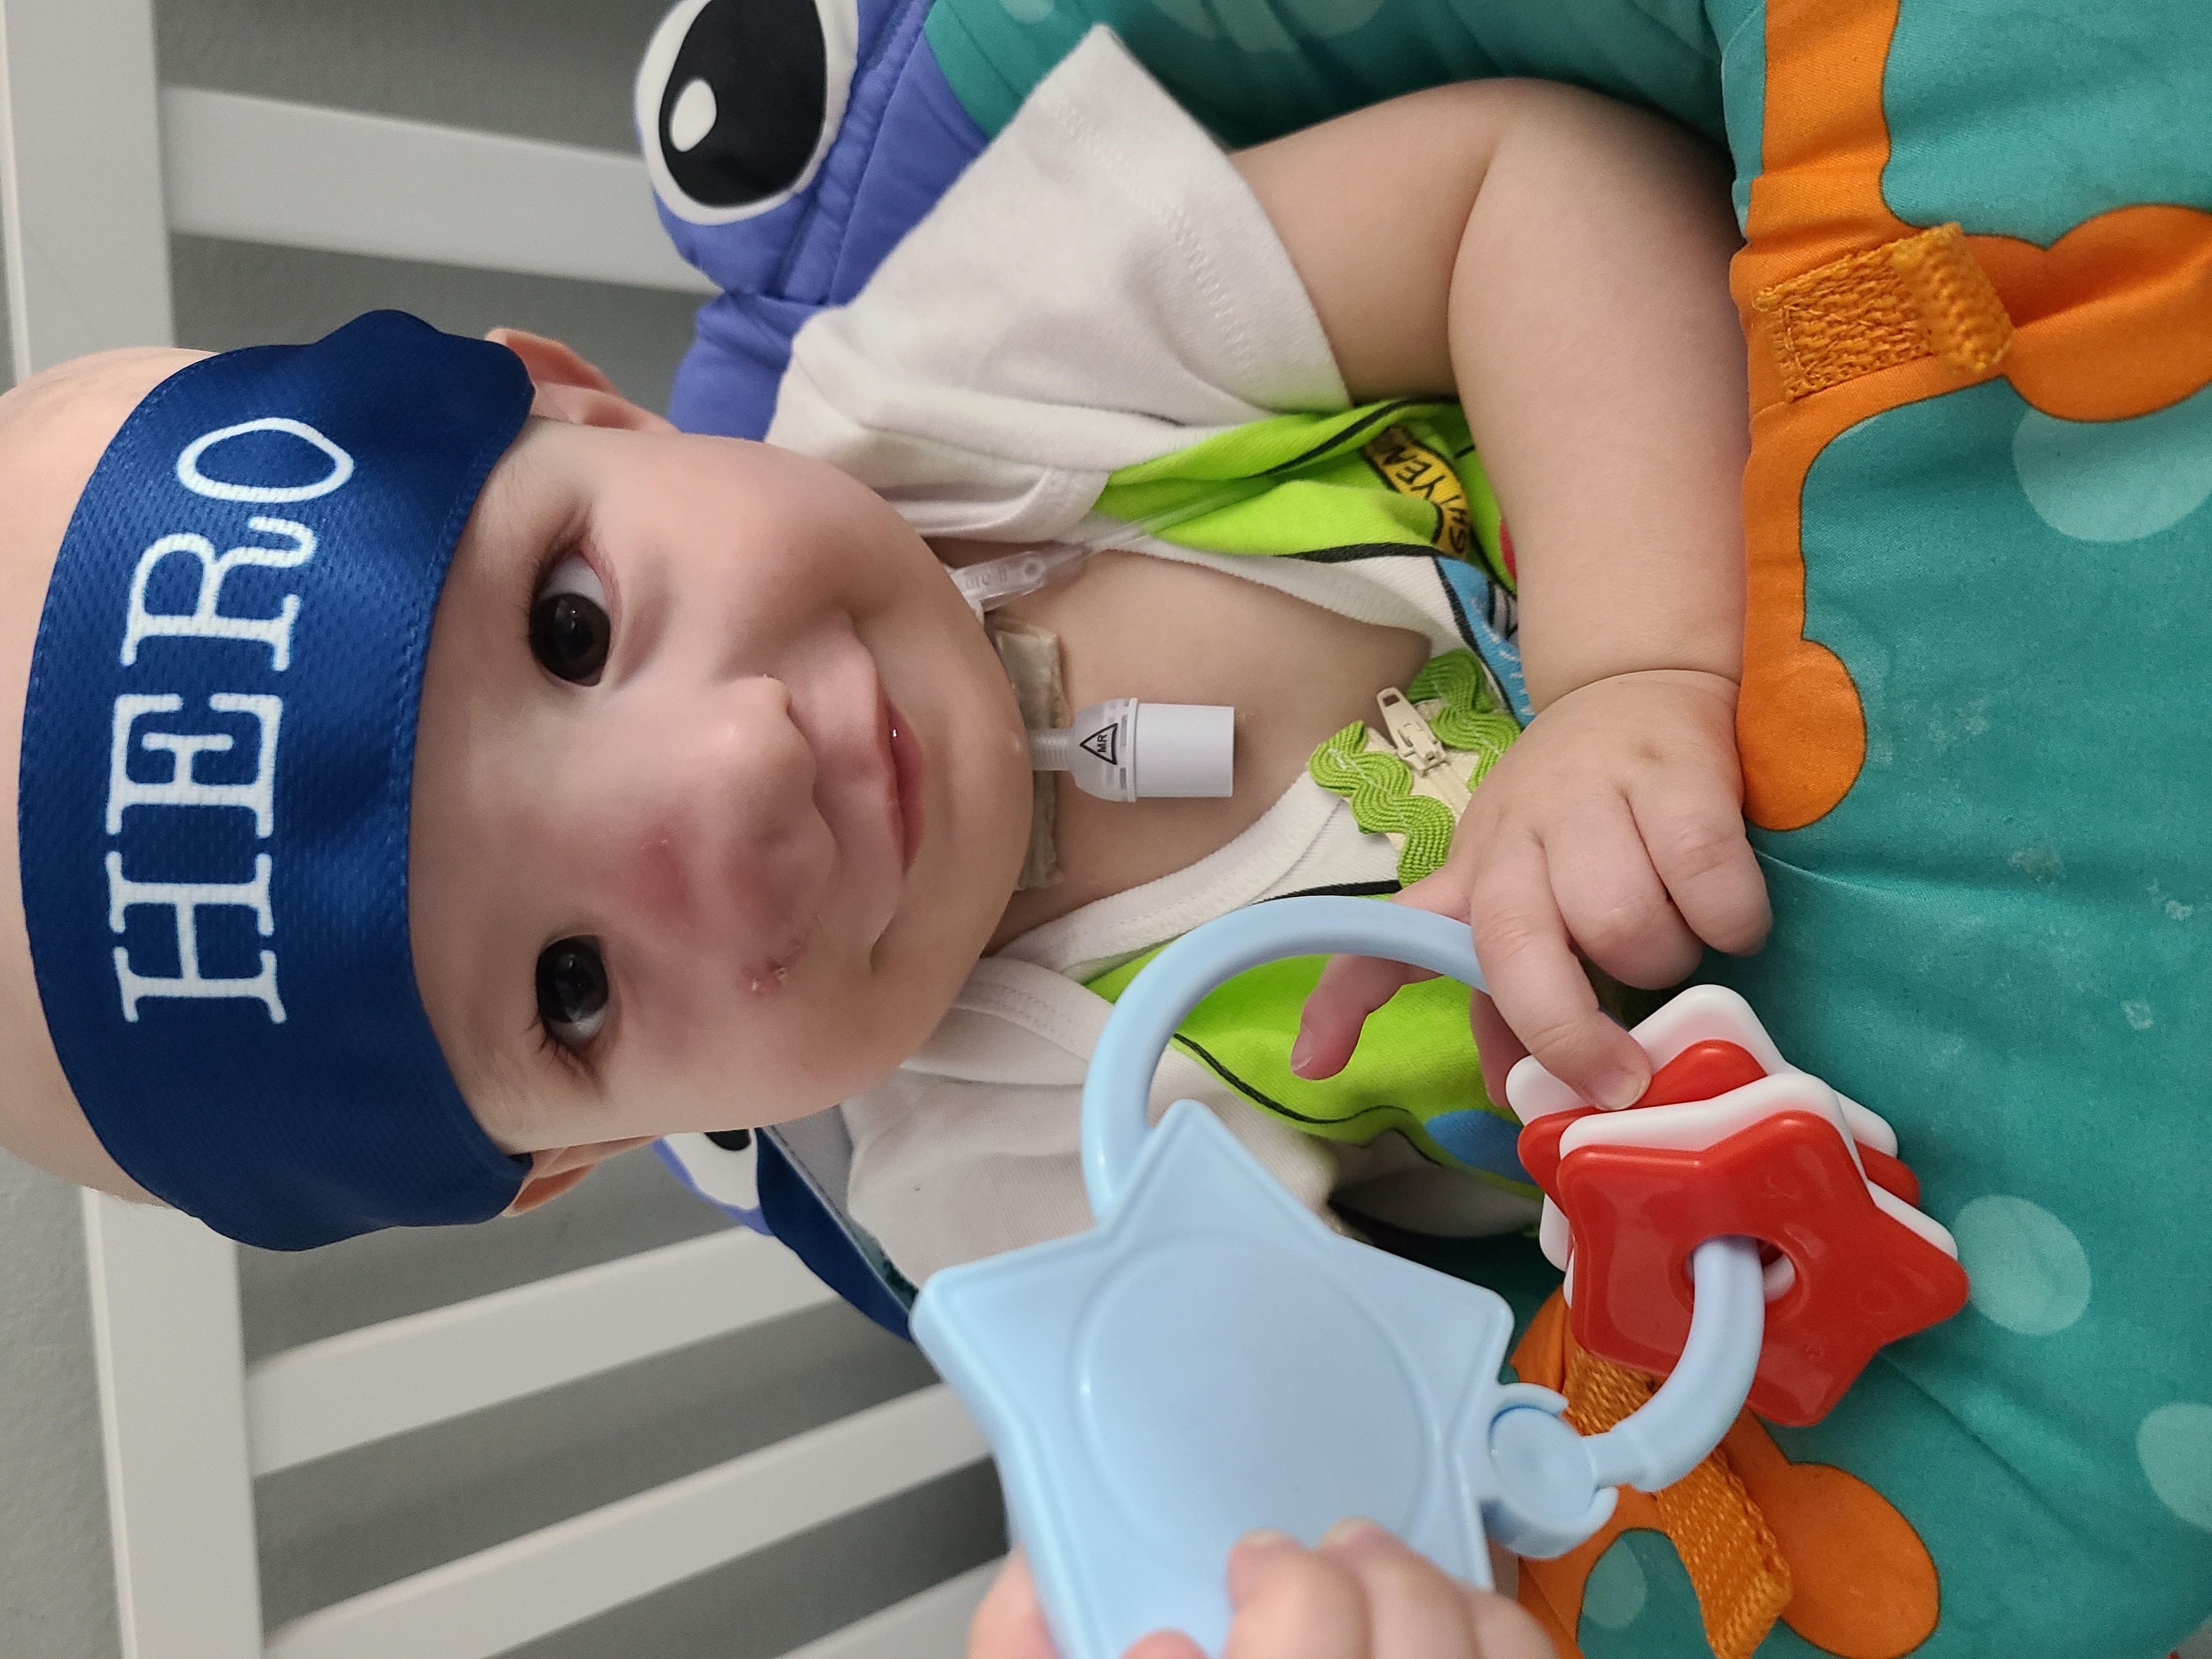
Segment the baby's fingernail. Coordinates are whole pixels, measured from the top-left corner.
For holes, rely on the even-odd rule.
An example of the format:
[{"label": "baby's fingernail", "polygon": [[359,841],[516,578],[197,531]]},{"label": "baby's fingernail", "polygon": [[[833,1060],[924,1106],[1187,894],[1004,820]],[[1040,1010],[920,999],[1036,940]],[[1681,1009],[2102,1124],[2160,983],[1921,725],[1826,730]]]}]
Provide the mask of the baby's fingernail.
[{"label": "baby's fingernail", "polygon": [[1646,1085],[1635,1073],[1624,1070],[1615,1070],[1602,1073],[1595,1085],[1596,1103],[1606,1109],[1619,1109],[1632,1105],[1644,1092]]},{"label": "baby's fingernail", "polygon": [[1362,1517],[1347,1517],[1333,1527],[1322,1540],[1324,1546],[1344,1546],[1357,1543],[1371,1535],[1378,1535],[1382,1530],[1375,1522]]},{"label": "baby's fingernail", "polygon": [[1260,1528],[1245,1534],[1231,1551],[1227,1565],[1227,1586],[1233,1606],[1242,1607],[1255,1587],[1256,1579],[1273,1570],[1271,1565],[1288,1559],[1286,1553],[1300,1549],[1297,1539],[1276,1528]]},{"label": "baby's fingernail", "polygon": [[1313,1060],[1316,1043],[1302,1030],[1295,1041],[1290,1056],[1290,1068],[1295,1074],[1304,1076]]}]

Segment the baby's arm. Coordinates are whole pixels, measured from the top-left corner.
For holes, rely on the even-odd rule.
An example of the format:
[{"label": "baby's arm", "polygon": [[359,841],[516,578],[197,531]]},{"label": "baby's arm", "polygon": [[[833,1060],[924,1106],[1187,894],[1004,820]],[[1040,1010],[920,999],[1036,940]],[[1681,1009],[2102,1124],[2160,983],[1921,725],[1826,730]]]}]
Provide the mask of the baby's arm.
[{"label": "baby's arm", "polygon": [[[1592,94],[1541,82],[1491,81],[1417,93],[1245,152],[1237,159],[1304,277],[1354,398],[1456,392],[1512,530],[1520,584],[1522,650],[1535,720],[1476,792],[1445,866],[1406,895],[1423,907],[1468,916],[1498,1014],[1554,1073],[1608,1105],[1632,1101],[1649,1077],[1642,1051],[1600,1011],[1575,952],[1630,984],[1666,986],[1690,972],[1705,943],[1739,953],[1757,948],[1769,922],[1763,883],[1743,832],[1733,728],[1744,605],[1739,495],[1747,441],[1741,340],[1726,281],[1736,240],[1717,159],[1667,123]],[[1362,1020],[1415,972],[1370,959],[1339,958],[1310,1000],[1294,1066],[1307,1076],[1331,1075],[1348,1059]],[[1496,1092],[1500,1034],[1490,1020],[1484,1055]]]}]

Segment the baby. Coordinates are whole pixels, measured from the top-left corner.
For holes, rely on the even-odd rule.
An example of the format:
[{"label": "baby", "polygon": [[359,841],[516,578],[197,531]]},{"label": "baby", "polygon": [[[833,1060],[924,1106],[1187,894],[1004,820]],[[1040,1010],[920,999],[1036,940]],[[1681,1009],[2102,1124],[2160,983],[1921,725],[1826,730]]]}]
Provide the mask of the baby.
[{"label": "baby", "polygon": [[[1113,555],[1012,609],[1059,640],[1070,707],[1109,695],[1239,708],[1234,794],[1115,805],[1061,792],[1056,884],[1016,891],[1032,827],[1024,725],[993,645],[944,570],[1036,534],[1036,499],[928,544],[954,491],[890,420],[859,421],[836,375],[889,312],[862,307],[797,359],[822,393],[771,434],[826,456],[674,432],[560,345],[520,334],[465,342],[381,314],[305,349],[114,354],[52,370],[0,399],[0,567],[21,595],[1,635],[23,904],[0,917],[0,1143],[80,1183],[184,1207],[236,1238],[295,1249],[383,1225],[477,1219],[544,1203],[610,1155],[661,1134],[779,1122],[866,1096],[930,1042],[977,963],[1082,911],[1196,866],[1247,834],[1304,778],[1309,755],[1419,672],[1437,643],[1403,606],[1324,606],[1212,559]],[[1678,981],[1705,947],[1755,948],[1766,908],[1740,821],[1732,723],[1742,600],[1736,497],[1745,447],[1740,340],[1724,279],[1735,238],[1715,163],[1671,128],[1586,94],[1496,82],[1419,93],[1225,159],[1100,35],[1038,89],[1039,118],[1108,112],[1082,143],[1101,163],[1171,127],[1168,172],[1130,179],[1181,240],[1135,280],[1205,303],[1176,323],[1235,361],[1205,392],[1224,428],[1268,411],[1455,396],[1511,521],[1530,725],[1475,793],[1444,866],[1407,898],[1468,916],[1498,1001],[1483,1030],[1486,1071],[1526,1046],[1595,1099],[1625,1104],[1646,1080],[1641,1052],[1599,1012],[1577,954],[1631,984]],[[1406,970],[1344,961],[1311,999],[1293,1068],[1332,1074]],[[987,374],[1046,402],[1050,335],[1017,318]],[[1208,282],[1225,247],[1295,337],[1238,332],[1254,313]],[[946,202],[1037,156],[1018,118]],[[1013,293],[1037,276],[1021,248],[974,246],[977,271]],[[1133,379],[1110,416],[1174,424]]]}]

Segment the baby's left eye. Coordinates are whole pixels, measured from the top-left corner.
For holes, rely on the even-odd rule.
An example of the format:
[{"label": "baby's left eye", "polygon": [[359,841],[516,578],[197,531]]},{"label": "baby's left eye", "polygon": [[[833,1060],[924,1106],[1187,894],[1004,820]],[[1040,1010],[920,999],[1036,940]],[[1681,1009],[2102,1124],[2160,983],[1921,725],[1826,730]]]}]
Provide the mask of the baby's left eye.
[{"label": "baby's left eye", "polygon": [[575,936],[555,942],[540,952],[534,972],[538,1016],[547,1033],[567,1048],[580,1049],[588,1044],[605,1023],[610,998],[609,977],[596,939]]},{"label": "baby's left eye", "polygon": [[582,557],[571,554],[551,572],[533,601],[529,619],[529,639],[533,655],[549,672],[568,683],[587,685],[597,683],[608,655],[611,632],[604,587],[596,573]]}]

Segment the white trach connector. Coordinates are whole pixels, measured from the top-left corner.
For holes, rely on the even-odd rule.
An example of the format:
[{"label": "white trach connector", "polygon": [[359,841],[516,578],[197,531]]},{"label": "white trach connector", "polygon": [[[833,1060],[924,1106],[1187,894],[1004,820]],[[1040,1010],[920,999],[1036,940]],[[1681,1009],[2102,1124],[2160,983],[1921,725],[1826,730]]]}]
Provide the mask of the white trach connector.
[{"label": "white trach connector", "polygon": [[1067,574],[1088,558],[1093,548],[1079,544],[1060,544],[1030,549],[966,567],[948,569],[948,574],[978,617],[1012,599],[1036,591]]},{"label": "white trach connector", "polygon": [[1079,713],[1070,728],[1030,731],[1028,735],[1033,769],[1068,772],[1079,787],[1098,799],[1124,802],[1143,798],[1226,798],[1233,792],[1234,709],[1231,706],[1144,703],[1121,697],[1091,705]]},{"label": "white trach connector", "polygon": [[1079,568],[1092,552],[1152,536],[1167,528],[1261,494],[1278,480],[1266,475],[1228,481],[1218,489],[1133,520],[1107,520],[1088,532],[1063,543],[1051,543],[947,572],[978,617],[1009,601],[1036,591]]}]

